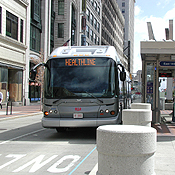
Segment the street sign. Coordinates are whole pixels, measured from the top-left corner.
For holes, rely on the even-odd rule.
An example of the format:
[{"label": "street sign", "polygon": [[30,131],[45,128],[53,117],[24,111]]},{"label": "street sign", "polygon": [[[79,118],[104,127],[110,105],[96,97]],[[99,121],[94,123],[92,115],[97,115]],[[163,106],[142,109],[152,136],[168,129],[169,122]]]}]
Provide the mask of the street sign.
[{"label": "street sign", "polygon": [[160,64],[160,66],[175,66],[175,61],[161,61]]}]

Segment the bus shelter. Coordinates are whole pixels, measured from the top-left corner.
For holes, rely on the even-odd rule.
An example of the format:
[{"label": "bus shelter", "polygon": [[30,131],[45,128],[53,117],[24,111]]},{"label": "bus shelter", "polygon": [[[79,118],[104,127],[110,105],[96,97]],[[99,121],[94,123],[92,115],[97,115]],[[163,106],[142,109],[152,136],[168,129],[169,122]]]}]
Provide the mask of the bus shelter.
[{"label": "bus shelter", "polygon": [[153,115],[152,123],[161,123],[160,110],[160,98],[159,85],[160,87],[159,77],[175,77],[175,41],[171,40],[161,41],[150,40],[148,41],[141,41],[140,45],[141,50],[142,66],[142,102],[147,103],[151,103],[152,111],[152,117]]}]

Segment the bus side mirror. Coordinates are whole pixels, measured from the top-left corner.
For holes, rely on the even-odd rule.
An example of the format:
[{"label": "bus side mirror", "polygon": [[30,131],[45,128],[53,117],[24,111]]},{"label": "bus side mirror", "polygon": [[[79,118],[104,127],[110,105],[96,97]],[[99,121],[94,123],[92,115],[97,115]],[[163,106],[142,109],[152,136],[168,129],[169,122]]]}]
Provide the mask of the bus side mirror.
[{"label": "bus side mirror", "polygon": [[127,72],[124,71],[120,72],[120,79],[121,81],[125,81],[126,79],[126,73]]},{"label": "bus side mirror", "polygon": [[30,72],[30,78],[33,82],[35,79],[37,71],[33,69],[31,69]]}]

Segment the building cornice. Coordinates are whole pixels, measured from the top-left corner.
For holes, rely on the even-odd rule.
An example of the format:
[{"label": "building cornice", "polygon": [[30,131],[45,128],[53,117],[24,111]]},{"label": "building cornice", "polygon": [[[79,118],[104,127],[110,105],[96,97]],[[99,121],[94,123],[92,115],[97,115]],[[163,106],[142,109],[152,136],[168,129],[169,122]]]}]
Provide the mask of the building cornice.
[{"label": "building cornice", "polygon": [[25,7],[29,6],[29,2],[28,4],[27,0],[14,0],[21,5],[25,6]]}]

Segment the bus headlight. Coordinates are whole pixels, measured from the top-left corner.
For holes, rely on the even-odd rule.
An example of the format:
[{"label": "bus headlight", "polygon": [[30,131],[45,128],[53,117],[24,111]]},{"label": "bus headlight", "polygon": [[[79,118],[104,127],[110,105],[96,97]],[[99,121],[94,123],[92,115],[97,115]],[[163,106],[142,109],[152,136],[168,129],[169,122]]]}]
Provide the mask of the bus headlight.
[{"label": "bus headlight", "polygon": [[107,109],[104,111],[107,113],[109,113],[109,110]]}]

